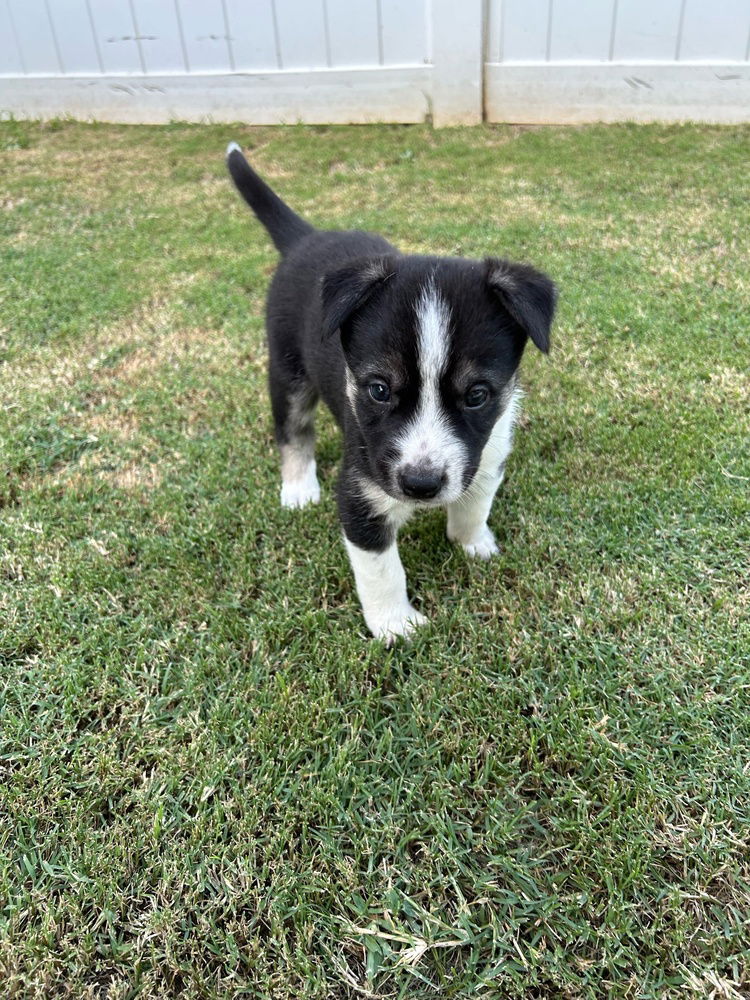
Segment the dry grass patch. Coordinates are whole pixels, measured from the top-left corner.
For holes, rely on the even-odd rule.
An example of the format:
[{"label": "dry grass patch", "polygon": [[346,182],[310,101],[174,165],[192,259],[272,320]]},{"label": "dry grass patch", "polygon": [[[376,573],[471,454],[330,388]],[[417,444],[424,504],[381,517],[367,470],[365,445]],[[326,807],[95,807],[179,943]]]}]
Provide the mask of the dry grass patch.
[{"label": "dry grass patch", "polygon": [[146,493],[160,486],[163,480],[163,469],[155,462],[144,458],[145,453],[153,454],[154,447],[143,448],[140,456],[131,457],[132,448],[128,457],[111,450],[88,452],[76,462],[65,466],[57,470],[48,477],[49,482],[64,489],[82,490],[100,481],[130,493]]},{"label": "dry grass patch", "polygon": [[[126,187],[135,196],[142,197],[164,188],[169,172],[169,164],[165,161],[161,166],[156,162],[151,148],[135,149],[115,148],[89,138],[84,140],[74,148],[58,149],[45,143],[31,148],[5,153],[16,173],[24,178],[30,189],[41,179],[61,185],[67,196],[79,197],[92,209],[99,209]],[[136,190],[132,191],[134,179]]]},{"label": "dry grass patch", "polygon": [[17,406],[30,396],[46,395],[71,389],[79,380],[100,370],[118,350],[126,349],[143,337],[143,331],[157,332],[166,328],[173,320],[174,310],[168,299],[180,284],[175,281],[175,288],[164,289],[160,296],[144,304],[125,320],[95,330],[78,339],[75,352],[65,343],[49,343],[27,349],[4,373],[3,389],[9,406]]},{"label": "dry grass patch", "polygon": [[222,368],[236,352],[230,340],[216,331],[199,328],[169,327],[153,328],[144,334],[132,327],[132,339],[122,342],[128,349],[116,363],[98,368],[94,374],[100,384],[130,387],[141,386],[153,378],[158,378],[159,372],[166,368],[174,368],[186,362],[199,365],[209,371],[218,366]]}]

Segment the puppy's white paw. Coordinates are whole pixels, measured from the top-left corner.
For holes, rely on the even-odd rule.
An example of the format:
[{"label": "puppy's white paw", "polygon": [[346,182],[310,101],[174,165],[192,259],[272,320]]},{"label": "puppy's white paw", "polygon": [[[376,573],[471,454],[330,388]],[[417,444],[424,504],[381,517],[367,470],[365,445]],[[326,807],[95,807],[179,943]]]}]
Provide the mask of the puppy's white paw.
[{"label": "puppy's white paw", "polygon": [[464,550],[470,557],[487,560],[500,553],[500,551],[493,534],[486,524],[479,528],[468,541],[460,541]]},{"label": "puppy's white paw", "polygon": [[387,647],[392,647],[399,638],[408,639],[417,628],[427,623],[428,619],[409,604],[403,608],[395,609],[387,614],[374,616],[370,615],[367,619],[367,624],[375,638],[383,640]]},{"label": "puppy's white paw", "polygon": [[320,489],[317,479],[313,473],[313,476],[298,480],[283,482],[281,490],[281,507],[292,509],[301,508],[310,503],[317,503],[320,499]]}]

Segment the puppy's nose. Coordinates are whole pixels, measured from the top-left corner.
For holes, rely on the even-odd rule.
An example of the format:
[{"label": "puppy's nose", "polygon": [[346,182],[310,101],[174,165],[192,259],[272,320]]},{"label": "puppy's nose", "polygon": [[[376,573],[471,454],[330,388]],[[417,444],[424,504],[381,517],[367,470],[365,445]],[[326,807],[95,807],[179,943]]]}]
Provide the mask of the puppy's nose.
[{"label": "puppy's nose", "polygon": [[445,472],[440,471],[430,468],[406,467],[399,473],[398,479],[400,488],[406,496],[416,499],[430,499],[435,497],[445,484],[446,478]]}]

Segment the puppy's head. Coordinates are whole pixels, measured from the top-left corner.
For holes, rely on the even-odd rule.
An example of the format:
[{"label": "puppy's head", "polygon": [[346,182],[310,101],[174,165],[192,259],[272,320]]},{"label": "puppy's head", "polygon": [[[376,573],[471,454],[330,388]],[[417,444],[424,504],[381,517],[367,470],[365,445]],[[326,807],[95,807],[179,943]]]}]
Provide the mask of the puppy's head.
[{"label": "puppy's head", "polygon": [[359,261],[327,276],[323,284],[323,334],[340,336],[347,366],[347,396],[353,417],[361,430],[369,476],[393,498],[438,506],[456,500],[471,483],[492,430],[513,399],[519,362],[528,339],[547,353],[557,291],[549,278],[530,267],[490,258],[484,262],[394,255]]}]

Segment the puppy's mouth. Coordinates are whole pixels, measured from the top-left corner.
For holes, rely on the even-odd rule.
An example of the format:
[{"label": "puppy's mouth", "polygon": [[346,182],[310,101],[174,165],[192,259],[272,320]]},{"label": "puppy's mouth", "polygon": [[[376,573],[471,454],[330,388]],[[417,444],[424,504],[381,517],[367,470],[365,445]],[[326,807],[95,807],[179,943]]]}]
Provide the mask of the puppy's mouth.
[{"label": "puppy's mouth", "polygon": [[401,502],[406,503],[416,508],[438,508],[443,506],[450,501],[445,499],[442,495],[437,496],[433,498],[423,499],[415,498],[399,492],[394,494]]}]

